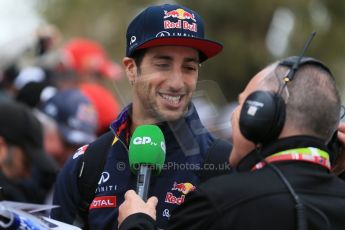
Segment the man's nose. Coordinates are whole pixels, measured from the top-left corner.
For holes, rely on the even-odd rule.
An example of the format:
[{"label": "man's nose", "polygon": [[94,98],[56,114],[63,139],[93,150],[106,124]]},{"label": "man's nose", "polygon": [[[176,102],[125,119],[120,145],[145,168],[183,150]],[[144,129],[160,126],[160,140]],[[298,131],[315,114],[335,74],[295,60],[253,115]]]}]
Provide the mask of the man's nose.
[{"label": "man's nose", "polygon": [[169,77],[169,87],[175,90],[179,90],[183,88],[184,86],[184,79],[183,74],[181,70],[177,70],[175,69],[173,74]]}]

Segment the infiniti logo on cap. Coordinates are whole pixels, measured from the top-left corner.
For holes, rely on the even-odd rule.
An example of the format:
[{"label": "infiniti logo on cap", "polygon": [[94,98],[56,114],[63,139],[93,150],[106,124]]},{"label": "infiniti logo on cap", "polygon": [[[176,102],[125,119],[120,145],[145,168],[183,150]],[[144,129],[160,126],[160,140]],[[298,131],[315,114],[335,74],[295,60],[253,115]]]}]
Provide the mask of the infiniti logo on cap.
[{"label": "infiniti logo on cap", "polygon": [[167,31],[162,31],[158,33],[157,33],[156,37],[161,37],[170,36],[170,33]]}]

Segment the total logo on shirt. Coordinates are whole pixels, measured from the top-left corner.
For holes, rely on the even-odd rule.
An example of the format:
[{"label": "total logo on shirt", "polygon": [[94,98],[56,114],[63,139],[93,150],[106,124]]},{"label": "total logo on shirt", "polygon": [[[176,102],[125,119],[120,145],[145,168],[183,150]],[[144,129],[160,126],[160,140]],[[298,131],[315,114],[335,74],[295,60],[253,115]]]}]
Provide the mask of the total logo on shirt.
[{"label": "total logo on shirt", "polygon": [[92,202],[89,208],[91,211],[91,209],[100,208],[112,208],[116,207],[116,196],[102,196],[98,197],[95,197]]}]

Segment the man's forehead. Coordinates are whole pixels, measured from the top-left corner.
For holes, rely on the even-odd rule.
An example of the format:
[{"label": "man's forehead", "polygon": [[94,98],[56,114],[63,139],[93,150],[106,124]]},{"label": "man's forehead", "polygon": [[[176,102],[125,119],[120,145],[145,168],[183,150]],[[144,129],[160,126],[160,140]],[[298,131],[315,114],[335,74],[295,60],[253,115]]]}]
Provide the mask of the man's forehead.
[{"label": "man's forehead", "polygon": [[254,78],[257,77],[261,80],[268,76],[273,72],[274,72],[278,64],[278,62],[274,62],[276,63],[271,64],[263,69],[258,73],[254,76]]},{"label": "man's forehead", "polygon": [[252,78],[251,83],[255,84],[256,87],[260,89],[263,85],[266,85],[266,78],[272,75],[277,67],[278,66],[278,62],[276,62],[266,67],[259,72]]},{"label": "man's forehead", "polygon": [[274,63],[266,67],[256,74],[250,81],[247,85],[244,91],[244,95],[246,96],[252,92],[256,90],[258,90],[263,86],[265,78],[273,72],[277,66],[278,63]]},{"label": "man's forehead", "polygon": [[148,52],[155,55],[156,54],[168,54],[168,55],[173,53],[182,54],[181,52],[183,52],[183,54],[198,55],[198,50],[195,49],[191,47],[181,46],[155,46],[157,47],[152,47],[148,48]]}]

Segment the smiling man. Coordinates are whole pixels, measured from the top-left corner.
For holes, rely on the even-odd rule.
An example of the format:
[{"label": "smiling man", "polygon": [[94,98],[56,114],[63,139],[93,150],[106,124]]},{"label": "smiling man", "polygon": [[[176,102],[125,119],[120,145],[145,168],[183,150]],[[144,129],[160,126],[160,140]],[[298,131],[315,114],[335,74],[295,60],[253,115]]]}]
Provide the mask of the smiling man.
[{"label": "smiling man", "polygon": [[209,148],[214,143],[215,139],[202,125],[191,99],[197,83],[200,63],[218,54],[222,49],[222,44],[205,39],[203,21],[197,13],[183,6],[166,4],[148,7],[143,11],[129,24],[127,32],[127,48],[123,63],[126,74],[132,86],[133,100],[131,104],[124,108],[118,117],[110,126],[113,137],[112,144],[109,144],[106,161],[103,168],[102,175],[109,175],[106,179],[99,174],[100,179],[91,204],[86,206],[88,212],[86,217],[81,215],[78,208],[81,202],[81,197],[78,186],[79,167],[83,157],[88,154],[86,145],[80,149],[67,163],[58,177],[54,198],[54,204],[62,206],[52,211],[52,217],[68,223],[93,229],[117,229],[118,206],[124,201],[125,191],[136,188],[136,176],[131,173],[128,161],[128,149],[131,137],[137,126],[145,124],[157,124],[163,132],[166,144],[166,157],[165,166],[159,176],[152,177],[148,196],[157,196],[159,200],[157,208],[157,227],[165,228],[171,212],[175,208],[183,202],[187,192],[185,188],[188,183],[188,190],[194,190],[200,181],[200,175],[197,170],[204,162]]},{"label": "smiling man", "polygon": [[[167,229],[209,230],[236,229],[254,230],[259,229],[272,230],[311,229],[315,230],[328,229],[337,230],[344,229],[345,221],[343,212],[345,205],[345,182],[334,173],[334,165],[344,169],[344,150],[332,147],[337,136],[343,147],[345,142],[345,124],[339,124],[341,103],[339,92],[330,69],[318,60],[308,57],[290,57],[269,65],[253,77],[239,96],[238,105],[232,114],[233,146],[229,159],[230,165],[236,169],[236,173],[215,177],[199,185],[195,191],[187,195],[184,203],[174,210]],[[131,189],[125,195],[125,201],[120,205],[118,221],[120,230],[145,230],[156,229],[155,220],[160,213],[156,211],[157,197],[151,197],[145,202]],[[297,66],[294,72],[290,72],[293,66]]]},{"label": "smiling man", "polygon": [[133,115],[136,115],[138,119],[133,120],[139,123],[137,125],[148,123],[156,123],[162,121],[171,121],[179,119],[187,112],[196,84],[198,78],[199,60],[199,55],[196,49],[186,47],[174,46],[164,46],[151,48],[145,51],[145,56],[140,66],[137,66],[133,58],[125,58],[124,63],[128,73],[129,78],[134,88],[133,93]]}]

